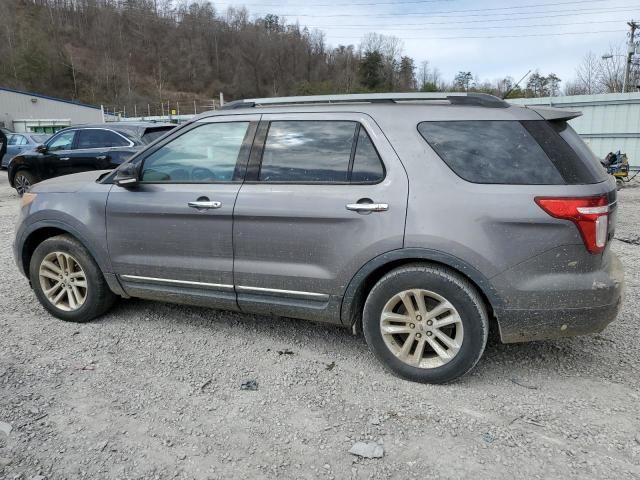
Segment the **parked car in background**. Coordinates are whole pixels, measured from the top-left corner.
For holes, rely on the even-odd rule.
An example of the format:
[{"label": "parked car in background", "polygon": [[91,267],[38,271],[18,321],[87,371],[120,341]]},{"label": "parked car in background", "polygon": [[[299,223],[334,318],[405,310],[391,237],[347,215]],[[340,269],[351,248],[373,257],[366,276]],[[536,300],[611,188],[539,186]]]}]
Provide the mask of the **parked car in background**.
[{"label": "parked car in background", "polygon": [[70,127],[59,131],[33,151],[23,153],[13,158],[8,166],[8,175],[10,184],[21,195],[37,182],[50,178],[85,171],[111,169],[121,164],[144,147],[174,128],[175,124],[148,122],[124,122]]},{"label": "parked car in background", "polygon": [[44,308],[65,321],[86,322],[108,310],[118,295],[228,309],[254,314],[275,315],[335,323],[363,333],[372,351],[381,362],[400,377],[422,382],[443,383],[467,373],[481,358],[492,321],[504,342],[520,342],[599,332],[617,316],[623,289],[623,267],[609,246],[615,230],[616,184],[567,122],[579,114],[562,109],[511,106],[499,98],[481,94],[410,93],[259,99],[229,104],[227,108],[201,115],[152,145],[112,172],[89,172],[43,182],[24,195],[14,245],[16,261]]},{"label": "parked car in background", "polygon": [[45,143],[46,141],[51,135],[47,134],[29,133],[11,133],[7,134],[7,141],[8,141],[6,154],[3,157],[0,164],[1,168],[6,169],[11,159],[18,154],[34,150],[38,146]]}]

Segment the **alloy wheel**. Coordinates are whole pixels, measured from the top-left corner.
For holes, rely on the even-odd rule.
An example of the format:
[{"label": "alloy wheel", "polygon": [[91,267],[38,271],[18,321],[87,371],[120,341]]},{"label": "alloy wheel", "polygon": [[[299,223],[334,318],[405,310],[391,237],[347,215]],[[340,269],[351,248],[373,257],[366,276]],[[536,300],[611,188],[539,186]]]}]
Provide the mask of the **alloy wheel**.
[{"label": "alloy wheel", "polygon": [[29,191],[31,187],[31,183],[27,177],[19,173],[15,176],[14,182],[16,191],[21,195]]},{"label": "alloy wheel", "polygon": [[39,279],[41,287],[48,301],[57,308],[64,311],[74,311],[80,308],[85,303],[87,296],[87,278],[84,271],[77,260],[72,256],[63,252],[56,251],[46,255],[40,265],[39,272]]},{"label": "alloy wheel", "polygon": [[456,309],[447,299],[432,291],[420,289],[412,289],[403,291],[393,296],[386,304],[380,316],[380,327],[385,346],[400,360],[409,365],[420,368],[437,368],[451,361],[458,353],[462,345],[464,334],[462,321]]}]

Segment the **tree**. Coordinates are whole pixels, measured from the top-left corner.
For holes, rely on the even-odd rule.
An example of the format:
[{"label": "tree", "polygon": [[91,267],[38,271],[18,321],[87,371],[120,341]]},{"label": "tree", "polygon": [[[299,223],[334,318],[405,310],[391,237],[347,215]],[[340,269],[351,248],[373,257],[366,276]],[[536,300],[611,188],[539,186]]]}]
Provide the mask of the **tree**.
[{"label": "tree", "polygon": [[598,79],[600,75],[601,66],[600,62],[594,53],[590,51],[583,57],[582,61],[576,70],[576,79],[573,84],[573,88],[583,94],[590,94],[599,93],[600,89]]},{"label": "tree", "polygon": [[384,64],[382,54],[377,50],[365,52],[360,63],[359,72],[362,84],[367,88],[373,90],[379,89],[384,84],[383,72]]},{"label": "tree", "polygon": [[547,91],[549,96],[557,96],[559,93],[559,84],[561,83],[561,79],[553,73],[550,73],[546,78],[548,87]]},{"label": "tree", "polygon": [[601,92],[616,93],[622,91],[624,75],[625,61],[624,49],[618,47],[610,46],[609,51],[601,60],[597,84]]},{"label": "tree", "polygon": [[459,90],[467,91],[475,85],[474,78],[471,72],[459,71],[454,78],[454,87]]},{"label": "tree", "polygon": [[400,62],[398,73],[398,86],[400,90],[405,91],[412,91],[416,89],[415,67],[413,59],[407,56],[402,56]]}]

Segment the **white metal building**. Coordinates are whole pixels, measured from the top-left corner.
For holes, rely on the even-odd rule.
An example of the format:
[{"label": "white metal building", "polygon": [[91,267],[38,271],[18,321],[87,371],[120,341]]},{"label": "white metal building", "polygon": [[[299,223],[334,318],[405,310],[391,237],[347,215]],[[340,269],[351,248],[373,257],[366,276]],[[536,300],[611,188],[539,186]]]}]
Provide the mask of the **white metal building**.
[{"label": "white metal building", "polygon": [[37,94],[0,87],[0,125],[17,132],[33,132],[52,133],[66,126],[85,123],[95,123],[103,121],[102,108]]},{"label": "white metal building", "polygon": [[577,131],[598,157],[604,158],[610,151],[627,153],[629,162],[632,166],[640,167],[640,92],[620,93],[555,97],[508,99],[512,103],[522,105],[531,105],[550,106],[582,112],[583,115],[570,121],[571,126]]}]

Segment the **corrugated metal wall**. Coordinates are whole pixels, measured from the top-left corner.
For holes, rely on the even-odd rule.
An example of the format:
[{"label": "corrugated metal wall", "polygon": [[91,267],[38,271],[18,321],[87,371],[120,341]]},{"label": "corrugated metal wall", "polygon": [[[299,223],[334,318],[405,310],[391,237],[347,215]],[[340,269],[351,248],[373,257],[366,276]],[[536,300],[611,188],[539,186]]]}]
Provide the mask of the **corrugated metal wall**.
[{"label": "corrugated metal wall", "polygon": [[640,167],[640,93],[585,95],[518,99],[510,99],[509,102],[521,105],[531,105],[550,106],[583,112],[582,116],[570,121],[570,123],[589,145],[596,155],[603,159],[609,152],[621,150],[627,154],[631,165]]},{"label": "corrugated metal wall", "polygon": [[7,128],[14,129],[14,120],[37,119],[46,119],[69,120],[70,124],[93,123],[102,122],[102,114],[100,108],[63,101],[35,94],[25,93],[0,88],[0,120]]}]

